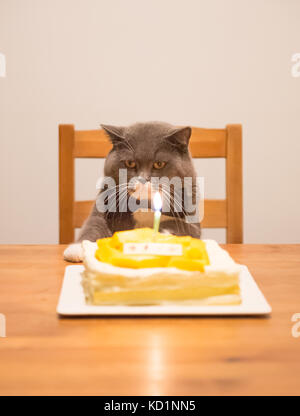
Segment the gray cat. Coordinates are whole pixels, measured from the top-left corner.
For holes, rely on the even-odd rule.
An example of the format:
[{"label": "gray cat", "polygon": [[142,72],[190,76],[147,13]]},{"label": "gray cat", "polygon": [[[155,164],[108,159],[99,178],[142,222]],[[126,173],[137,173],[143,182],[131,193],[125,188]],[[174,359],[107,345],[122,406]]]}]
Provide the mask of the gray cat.
[{"label": "gray cat", "polygon": [[[151,122],[147,123],[137,123],[128,127],[120,127],[105,125],[101,125],[107,134],[113,146],[106,159],[104,169],[105,178],[112,180],[112,184],[104,182],[92,211],[82,228],[77,242],[69,246],[64,253],[64,259],[73,262],[82,261],[81,240],[95,241],[100,238],[111,236],[116,231],[124,230],[148,226],[153,227],[153,213],[152,198],[154,190],[159,191],[162,199],[162,214],[160,226],[160,232],[165,232],[177,235],[190,235],[196,238],[200,238],[200,225],[195,215],[197,202],[197,188],[195,171],[188,148],[191,131],[190,127],[175,127],[169,124],[160,122]],[[120,181],[120,172],[126,175],[125,180]],[[193,221],[187,221],[188,215],[193,217]],[[185,178],[190,178],[190,182],[184,182]],[[178,182],[171,183],[175,177]]]}]

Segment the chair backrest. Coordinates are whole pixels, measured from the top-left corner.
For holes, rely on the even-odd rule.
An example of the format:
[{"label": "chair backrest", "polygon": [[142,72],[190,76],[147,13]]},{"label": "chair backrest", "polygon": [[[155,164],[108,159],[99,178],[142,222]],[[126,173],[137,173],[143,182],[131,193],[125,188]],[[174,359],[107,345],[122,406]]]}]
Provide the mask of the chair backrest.
[{"label": "chair backrest", "polygon": [[[242,127],[238,124],[232,124],[223,129],[213,129],[193,128],[190,143],[190,150],[193,158],[226,158],[226,200],[204,200],[204,218],[201,224],[202,228],[226,228],[227,243],[243,243],[243,215],[242,192]],[[105,158],[112,147],[103,130],[89,130],[79,131],[75,130],[74,125],[59,125],[59,219],[60,223],[59,240],[61,244],[71,243],[74,239],[75,228],[80,228],[92,209],[94,201],[75,201],[74,158]]]}]

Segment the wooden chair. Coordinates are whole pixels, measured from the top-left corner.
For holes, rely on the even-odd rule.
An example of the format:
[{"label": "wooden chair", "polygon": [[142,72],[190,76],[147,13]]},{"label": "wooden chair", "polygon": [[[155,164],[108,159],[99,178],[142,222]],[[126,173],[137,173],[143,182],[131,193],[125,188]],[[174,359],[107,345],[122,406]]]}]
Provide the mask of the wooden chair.
[{"label": "wooden chair", "polygon": [[[213,129],[193,128],[190,143],[190,150],[193,158],[226,158],[226,200],[204,200],[204,218],[201,224],[202,228],[227,228],[227,243],[243,243],[243,216],[242,193],[242,129],[240,124],[233,125],[227,125],[225,129]],[[59,240],[61,244],[71,243],[74,239],[75,228],[80,228],[91,210],[94,201],[74,201],[74,158],[104,158],[112,147],[103,130],[93,130],[81,131],[75,130],[73,125],[59,125],[59,213],[60,225]]]}]

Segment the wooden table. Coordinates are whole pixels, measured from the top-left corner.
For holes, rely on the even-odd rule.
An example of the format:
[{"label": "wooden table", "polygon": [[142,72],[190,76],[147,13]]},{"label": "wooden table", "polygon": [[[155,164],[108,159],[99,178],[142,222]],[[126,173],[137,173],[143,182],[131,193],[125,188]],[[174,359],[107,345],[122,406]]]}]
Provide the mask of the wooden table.
[{"label": "wooden table", "polygon": [[300,394],[300,339],[292,336],[292,315],[300,311],[300,245],[231,245],[225,246],[236,261],[247,265],[273,308],[272,316],[268,318],[206,318],[197,317],[149,318],[59,318],[55,312],[66,263],[61,259],[64,246],[54,245],[37,246],[1,246],[0,251],[0,313],[6,314],[7,326],[7,338],[0,338],[0,395],[45,395],[81,394],[104,395],[189,395],[296,394]]}]

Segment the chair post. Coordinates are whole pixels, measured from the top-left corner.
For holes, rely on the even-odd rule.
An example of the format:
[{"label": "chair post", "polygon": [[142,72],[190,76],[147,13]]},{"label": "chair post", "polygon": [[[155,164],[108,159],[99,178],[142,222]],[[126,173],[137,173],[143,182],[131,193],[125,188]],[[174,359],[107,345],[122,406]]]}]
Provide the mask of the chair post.
[{"label": "chair post", "polygon": [[226,125],[227,133],[226,178],[227,208],[227,243],[243,243],[243,207],[242,184],[242,126],[239,124]]},{"label": "chair post", "polygon": [[74,196],[75,192],[74,185],[74,148],[75,134],[74,125],[59,125],[59,244],[66,244],[71,243],[74,239]]}]

